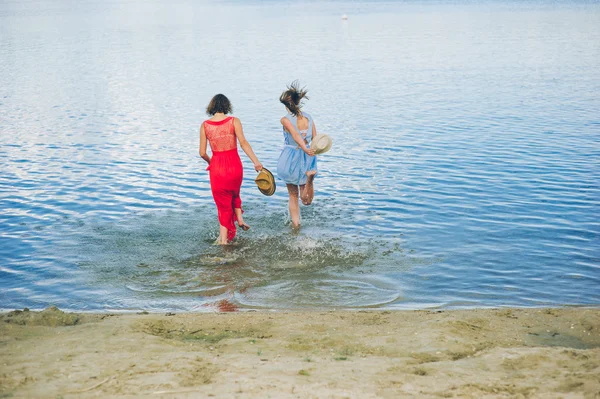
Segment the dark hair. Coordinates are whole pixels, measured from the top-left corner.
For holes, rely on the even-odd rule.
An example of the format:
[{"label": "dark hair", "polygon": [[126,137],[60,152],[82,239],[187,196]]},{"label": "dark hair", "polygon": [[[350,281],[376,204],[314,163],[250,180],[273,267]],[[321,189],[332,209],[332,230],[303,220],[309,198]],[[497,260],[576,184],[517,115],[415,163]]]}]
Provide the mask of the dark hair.
[{"label": "dark hair", "polygon": [[301,108],[303,104],[301,102],[304,98],[308,99],[307,94],[308,91],[304,88],[300,88],[299,80],[294,80],[288,87],[287,85],[287,90],[282,93],[280,97],[280,102],[285,105],[294,116],[297,116],[300,112]]},{"label": "dark hair", "polygon": [[211,100],[209,104],[206,109],[206,113],[211,116],[217,113],[222,113],[227,114],[232,112],[232,106],[229,100],[225,95],[221,94],[216,94]]}]

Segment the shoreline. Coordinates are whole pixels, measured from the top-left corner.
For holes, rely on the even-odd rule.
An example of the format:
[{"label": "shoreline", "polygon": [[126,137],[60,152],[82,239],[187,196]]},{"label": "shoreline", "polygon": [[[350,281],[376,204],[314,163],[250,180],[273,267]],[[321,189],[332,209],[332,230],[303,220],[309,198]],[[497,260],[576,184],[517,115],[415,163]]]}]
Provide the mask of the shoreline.
[{"label": "shoreline", "polygon": [[318,313],[341,312],[444,312],[509,309],[514,310],[526,310],[567,309],[600,309],[600,304],[579,304],[528,306],[490,306],[452,307],[438,306],[440,307],[390,308],[379,307],[371,308],[366,307],[348,308],[344,307],[330,308],[262,308],[242,307],[226,299],[207,305],[203,310],[184,310],[170,309],[159,310],[133,309],[66,309],[51,305],[45,308],[25,308],[21,309],[11,308],[0,308],[0,317],[13,312],[24,312],[40,313],[54,307],[64,313],[119,316],[124,315],[162,315],[169,313],[180,315],[189,314],[198,315],[220,313],[271,313],[275,314],[286,313]]},{"label": "shoreline", "polygon": [[52,307],[42,311],[16,311],[0,313],[0,398],[80,398],[103,397],[134,398],[153,397],[176,398],[218,397],[231,398],[366,398],[441,397],[492,398],[521,397],[567,398],[600,397],[600,307],[526,308],[508,308],[453,310],[349,310],[208,312],[196,313],[104,313],[92,312],[66,313]]}]

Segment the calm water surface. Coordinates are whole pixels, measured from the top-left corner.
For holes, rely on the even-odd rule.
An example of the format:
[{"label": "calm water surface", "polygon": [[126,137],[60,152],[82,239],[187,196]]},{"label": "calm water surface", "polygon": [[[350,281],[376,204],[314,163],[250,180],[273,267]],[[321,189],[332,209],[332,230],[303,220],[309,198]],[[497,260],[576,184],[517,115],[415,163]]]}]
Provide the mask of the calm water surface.
[{"label": "calm water surface", "polygon": [[[4,1],[0,3],[0,309],[58,307],[71,310],[205,311],[225,299],[242,309],[331,308],[396,308],[600,305],[600,3],[589,1],[480,2],[470,1],[140,1]],[[282,143],[280,92],[296,77],[310,89],[305,109],[314,117],[320,131],[333,136],[333,150],[320,157],[314,205],[302,208],[303,228],[293,233],[287,220],[286,191],[281,185],[273,197],[263,197],[253,184],[254,171],[246,158],[242,196],[250,231],[240,233],[236,244],[226,249],[214,245],[218,226],[205,166],[197,154],[198,129],[211,96],[221,91],[230,97],[247,136],[264,165],[274,170]]]}]

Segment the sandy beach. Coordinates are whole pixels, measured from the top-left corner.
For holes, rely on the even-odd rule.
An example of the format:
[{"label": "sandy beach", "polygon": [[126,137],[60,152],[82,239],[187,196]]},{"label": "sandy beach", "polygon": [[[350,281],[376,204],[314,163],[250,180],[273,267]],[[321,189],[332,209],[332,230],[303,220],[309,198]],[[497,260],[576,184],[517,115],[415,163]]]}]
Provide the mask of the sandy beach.
[{"label": "sandy beach", "polygon": [[408,398],[412,397],[519,398],[600,398],[600,308],[443,310],[437,311],[371,311],[253,312],[182,314],[86,314],[64,313],[55,307],[40,312],[16,311],[0,315],[0,398],[287,398]]}]

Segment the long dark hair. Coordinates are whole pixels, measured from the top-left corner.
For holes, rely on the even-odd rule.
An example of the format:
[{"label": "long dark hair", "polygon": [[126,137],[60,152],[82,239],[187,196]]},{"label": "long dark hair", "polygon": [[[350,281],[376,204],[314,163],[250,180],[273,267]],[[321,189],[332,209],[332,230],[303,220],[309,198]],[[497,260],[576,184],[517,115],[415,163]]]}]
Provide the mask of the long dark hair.
[{"label": "long dark hair", "polygon": [[294,116],[298,116],[301,111],[302,105],[302,101],[304,98],[308,99],[307,95],[308,91],[303,87],[301,89],[298,80],[294,80],[288,87],[287,85],[287,90],[282,93],[280,97],[280,102],[285,105],[288,109]]},{"label": "long dark hair", "polygon": [[225,95],[221,94],[216,94],[211,100],[209,104],[206,109],[206,113],[211,116],[215,115],[217,113],[222,113],[227,114],[232,112],[232,106],[229,100]]}]

